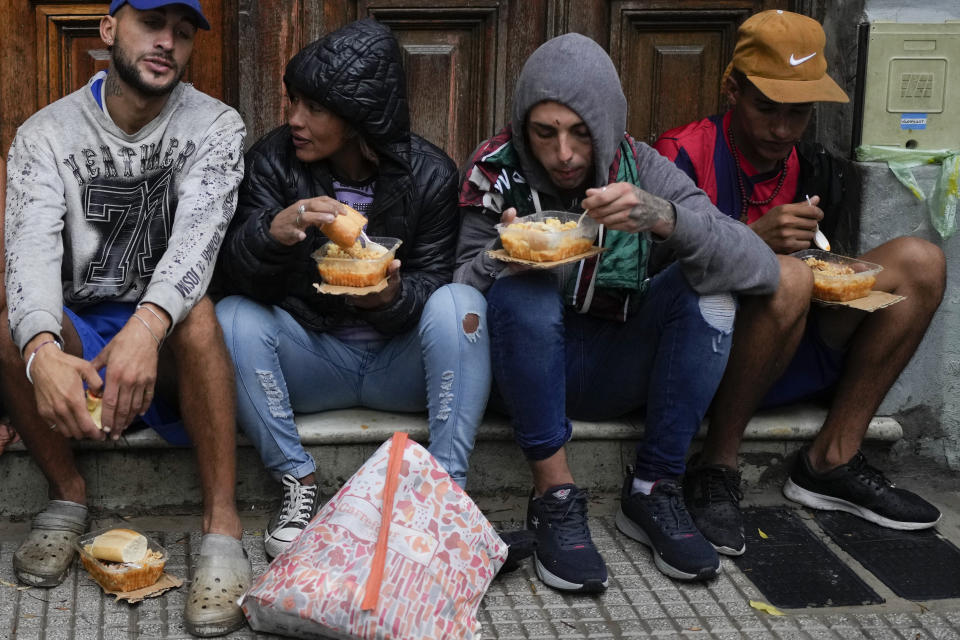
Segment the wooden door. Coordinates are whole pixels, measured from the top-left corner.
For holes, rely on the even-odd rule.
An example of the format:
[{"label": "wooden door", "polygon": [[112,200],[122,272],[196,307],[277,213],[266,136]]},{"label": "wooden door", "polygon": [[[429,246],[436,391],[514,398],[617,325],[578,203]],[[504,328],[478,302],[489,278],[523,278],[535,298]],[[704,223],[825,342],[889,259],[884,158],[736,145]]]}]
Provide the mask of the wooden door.
[{"label": "wooden door", "polygon": [[690,0],[683,2],[668,2],[653,0],[619,0],[611,3],[610,36],[610,52],[620,72],[628,102],[628,129],[636,138],[652,143],[663,131],[721,111],[720,84],[722,74],[732,57],[738,25],[759,10],[791,8],[786,0]]},{"label": "wooden door", "polygon": [[[2,20],[0,24],[0,145],[4,158],[18,126],[38,109],[83,86],[94,73],[109,66],[109,54],[99,35],[100,18],[108,11],[109,2],[41,0],[0,0]],[[191,60],[183,78],[193,83],[200,89],[230,103],[237,102],[236,60],[236,0],[203,0],[204,13],[214,28],[210,31],[199,31]]]},{"label": "wooden door", "polygon": [[[550,37],[572,31],[588,34],[608,50],[618,69],[628,101],[628,130],[639,139],[651,141],[664,130],[720,110],[719,79],[731,56],[737,25],[752,13],[761,9],[806,6],[804,0],[445,0],[442,4],[432,0],[203,0],[204,10],[214,29],[200,32],[186,77],[199,88],[237,107],[248,126],[248,145],[284,120],[283,68],[292,55],[309,42],[353,20],[371,15],[393,28],[404,51],[413,129],[444,148],[460,164],[477,143],[497,130],[509,119],[514,84],[527,55]],[[98,36],[99,20],[109,5],[105,2],[57,0],[0,0],[3,18],[0,31],[0,149],[5,155],[17,127],[39,108],[83,85],[91,74],[108,64],[109,55]]]},{"label": "wooden door", "polygon": [[240,110],[247,124],[251,141],[284,121],[282,74],[286,62],[304,45],[356,19],[373,16],[393,29],[402,47],[408,80],[408,93],[413,130],[445,149],[458,163],[464,159],[475,145],[506,122],[514,80],[527,56],[550,35],[549,22],[553,3],[546,0],[446,0],[439,9],[436,1],[410,0],[293,0],[282,4],[280,12],[274,3],[246,1],[240,17],[240,35],[245,44],[240,53]]},{"label": "wooden door", "polygon": [[240,29],[240,111],[248,125],[249,138],[253,141],[283,121],[283,66],[303,45],[355,19],[373,16],[391,27],[403,47],[413,130],[444,148],[460,164],[476,144],[503,126],[509,118],[514,84],[525,60],[538,45],[554,36],[575,30],[591,37],[607,48],[620,72],[629,107],[628,130],[640,140],[652,141],[667,129],[720,110],[719,77],[732,55],[737,26],[758,9],[789,8],[789,0],[450,0],[441,3],[423,0],[292,0],[284,2],[241,0]]}]

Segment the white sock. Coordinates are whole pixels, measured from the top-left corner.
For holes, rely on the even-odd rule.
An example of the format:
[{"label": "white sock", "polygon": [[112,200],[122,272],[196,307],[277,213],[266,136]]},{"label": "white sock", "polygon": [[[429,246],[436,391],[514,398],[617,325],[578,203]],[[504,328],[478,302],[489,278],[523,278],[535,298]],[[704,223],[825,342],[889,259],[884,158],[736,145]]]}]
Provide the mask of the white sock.
[{"label": "white sock", "polygon": [[642,493],[649,496],[655,483],[656,482],[643,480],[635,477],[632,482],[631,496],[637,493]]}]

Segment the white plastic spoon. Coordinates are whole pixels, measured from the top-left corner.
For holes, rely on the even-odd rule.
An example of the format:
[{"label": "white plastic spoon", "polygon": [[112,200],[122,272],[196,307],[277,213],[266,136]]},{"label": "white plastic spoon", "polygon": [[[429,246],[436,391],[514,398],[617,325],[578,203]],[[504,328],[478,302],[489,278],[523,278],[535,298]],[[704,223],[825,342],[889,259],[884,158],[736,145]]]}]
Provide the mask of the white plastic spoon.
[{"label": "white plastic spoon", "polygon": [[[819,228],[818,224],[815,229],[814,244],[821,249],[828,252],[831,250],[831,246],[826,237]],[[809,206],[813,206],[809,195],[804,195]]]}]

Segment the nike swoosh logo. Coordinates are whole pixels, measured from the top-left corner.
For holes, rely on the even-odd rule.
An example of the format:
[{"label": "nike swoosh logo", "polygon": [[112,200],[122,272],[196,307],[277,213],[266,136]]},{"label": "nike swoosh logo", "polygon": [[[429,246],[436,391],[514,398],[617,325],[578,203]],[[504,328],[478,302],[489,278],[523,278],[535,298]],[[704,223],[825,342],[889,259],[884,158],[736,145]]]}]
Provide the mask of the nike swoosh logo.
[{"label": "nike swoosh logo", "polygon": [[795,66],[799,65],[815,56],[816,52],[813,53],[799,59],[795,58],[792,53],[790,57],[789,62],[791,66]]}]

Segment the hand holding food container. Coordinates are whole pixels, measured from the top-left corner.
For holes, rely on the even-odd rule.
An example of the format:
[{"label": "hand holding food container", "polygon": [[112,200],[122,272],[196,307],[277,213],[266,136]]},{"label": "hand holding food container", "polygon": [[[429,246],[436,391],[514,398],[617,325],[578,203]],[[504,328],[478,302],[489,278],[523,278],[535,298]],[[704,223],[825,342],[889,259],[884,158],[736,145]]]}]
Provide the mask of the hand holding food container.
[{"label": "hand holding food container", "polygon": [[364,248],[358,241],[348,248],[344,248],[332,240],[322,246],[311,255],[316,260],[318,270],[325,284],[343,287],[365,288],[375,286],[385,279],[389,265],[394,259],[396,250],[402,243],[400,239],[385,237],[371,237]]},{"label": "hand holding food container", "polygon": [[826,302],[845,302],[863,298],[869,295],[876,280],[876,275],[883,269],[881,265],[824,251],[819,249],[808,249],[791,254],[801,260],[813,270],[814,278],[813,299]]},{"label": "hand holding food container", "polygon": [[500,223],[495,226],[500,236],[503,250],[492,252],[493,257],[507,261],[536,266],[550,266],[580,259],[595,252],[593,246],[599,227],[596,221],[588,217],[578,224],[579,214],[561,211],[545,211],[518,218],[508,223]]}]

